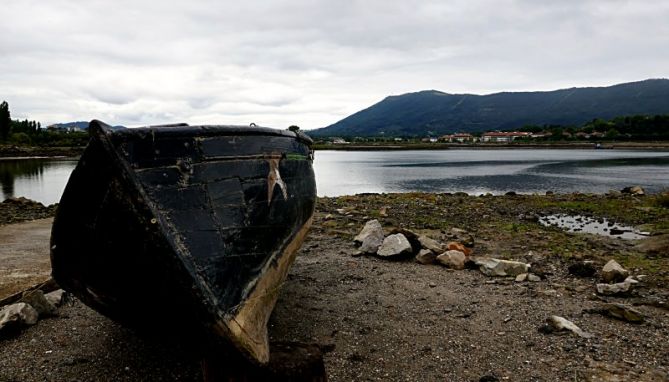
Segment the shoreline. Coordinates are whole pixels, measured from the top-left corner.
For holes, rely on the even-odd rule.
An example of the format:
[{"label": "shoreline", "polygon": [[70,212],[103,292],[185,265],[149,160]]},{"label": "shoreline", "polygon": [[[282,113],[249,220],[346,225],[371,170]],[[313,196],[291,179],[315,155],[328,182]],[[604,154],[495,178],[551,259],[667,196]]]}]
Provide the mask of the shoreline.
[{"label": "shoreline", "polygon": [[[312,147],[314,151],[389,151],[436,150],[519,150],[541,149],[562,150],[568,149],[589,150],[644,150],[662,152],[669,151],[669,142],[626,142],[604,143],[600,149],[595,149],[592,143],[582,143],[564,143],[536,144],[513,143],[509,144],[501,143],[469,144],[445,143],[387,144],[314,144]],[[0,146],[0,160],[47,159],[77,159],[82,153],[85,147],[34,147]]]},{"label": "shoreline", "polygon": [[0,160],[5,159],[5,160],[20,159],[36,159],[59,158],[78,158],[82,153],[85,147],[40,147],[18,146],[0,146]]},{"label": "shoreline", "polygon": [[426,144],[393,144],[373,145],[351,144],[332,144],[328,145],[314,144],[314,151],[397,151],[420,150],[484,150],[533,149],[569,149],[592,150],[640,150],[669,151],[669,142],[655,142],[651,143],[639,142],[616,142],[618,143],[605,144],[599,149],[594,148],[594,143],[567,143],[545,144],[495,144],[497,143],[475,144],[440,143]]}]

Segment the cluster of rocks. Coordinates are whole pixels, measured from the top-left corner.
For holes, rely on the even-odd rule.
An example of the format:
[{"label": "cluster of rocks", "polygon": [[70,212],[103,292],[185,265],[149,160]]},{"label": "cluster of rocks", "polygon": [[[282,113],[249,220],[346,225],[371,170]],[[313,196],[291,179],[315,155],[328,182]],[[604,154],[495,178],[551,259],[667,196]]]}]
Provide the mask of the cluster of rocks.
[{"label": "cluster of rocks", "polygon": [[[471,260],[470,256],[472,252],[473,239],[464,230],[454,229],[450,232],[452,237],[461,239],[462,241],[452,241],[445,244],[430,237],[402,228],[395,228],[387,236],[379,221],[375,219],[367,222],[359,234],[353,239],[359,246],[359,254],[367,254],[389,259],[401,259],[413,256],[418,263],[425,264],[441,264],[454,269],[464,269]],[[470,246],[467,246],[462,242],[466,242]]]},{"label": "cluster of rocks", "polygon": [[[646,276],[642,275],[630,276],[630,272],[622,267],[619,263],[614,260],[609,260],[600,271],[600,282],[595,285],[597,294],[604,296],[624,296],[630,294],[632,291]],[[584,261],[570,265],[568,269],[570,274],[579,277],[594,277],[598,273],[593,261]]]},{"label": "cluster of rocks", "polygon": [[395,228],[387,236],[379,221],[375,219],[367,222],[361,231],[354,239],[355,243],[359,245],[358,255],[367,254],[389,259],[401,259],[414,256],[416,262],[423,264],[439,264],[455,270],[461,270],[467,268],[477,268],[484,274],[488,276],[515,277],[517,282],[530,281],[540,281],[540,276],[530,273],[530,264],[520,262],[473,255],[474,239],[467,231],[457,228],[452,228],[449,233],[449,237],[453,240],[444,243],[428,236],[403,228]]},{"label": "cluster of rocks", "polygon": [[[450,235],[454,240],[445,244],[430,237],[402,228],[394,228],[387,236],[379,220],[369,220],[354,240],[359,246],[358,255],[367,254],[389,259],[399,259],[413,256],[419,264],[440,264],[452,269],[477,269],[486,276],[495,277],[514,277],[516,282],[540,282],[542,273],[540,269],[533,274],[531,264],[515,261],[473,255],[474,239],[466,231],[455,228],[451,229]],[[604,296],[619,296],[628,294],[645,276],[631,276],[629,272],[614,260],[609,260],[599,272],[601,279],[596,285],[597,294]],[[586,310],[590,313],[595,313],[632,323],[644,322],[644,316],[637,310],[621,303],[605,303],[594,309]],[[557,316],[550,316],[544,325],[539,327],[539,332],[546,333],[569,331],[583,338],[591,338],[593,335],[581,329],[577,325],[563,317]],[[595,277],[599,271],[591,260],[570,264],[568,270],[570,274],[580,277]]]},{"label": "cluster of rocks", "polygon": [[[614,260],[611,260],[604,265],[600,272],[601,283],[596,283],[596,290],[599,295],[606,296],[616,296],[627,295],[640,281],[644,276],[630,276],[630,273]],[[630,306],[624,304],[607,302],[593,309],[584,309],[584,312],[591,313],[601,314],[608,317],[632,323],[642,323],[645,319],[644,315],[639,311]],[[582,330],[577,325],[562,317],[558,316],[550,316],[545,324],[539,327],[539,331],[546,334],[563,331],[570,331],[583,338],[591,338],[593,335]],[[580,277],[592,277],[596,275],[597,270],[592,261],[585,261],[570,265],[568,269],[570,274]]]},{"label": "cluster of rocks", "polygon": [[639,283],[643,278],[643,275],[635,276],[631,276],[628,270],[624,269],[621,265],[614,260],[611,260],[606,263],[601,272],[601,283],[596,284],[596,289],[598,294],[606,296],[617,296],[629,294]]},{"label": "cluster of rocks", "polygon": [[20,301],[0,308],[0,337],[18,332],[21,328],[36,324],[40,318],[50,317],[56,315],[56,310],[64,301],[66,297],[66,292],[61,289],[44,294],[42,290],[37,289],[24,292]]}]

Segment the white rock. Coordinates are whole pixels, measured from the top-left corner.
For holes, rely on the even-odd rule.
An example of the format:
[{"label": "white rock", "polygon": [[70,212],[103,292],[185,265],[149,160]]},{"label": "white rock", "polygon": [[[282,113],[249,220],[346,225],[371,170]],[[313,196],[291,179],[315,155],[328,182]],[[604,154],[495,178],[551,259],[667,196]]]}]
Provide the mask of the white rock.
[{"label": "white rock", "polygon": [[515,279],[515,282],[525,282],[527,280],[528,276],[528,274],[527,273],[523,273],[518,275],[517,275]]},{"label": "white rock", "polygon": [[572,322],[562,317],[553,315],[547,320],[548,324],[556,330],[558,331],[567,330],[571,331],[581,337],[586,338],[592,338],[593,335],[584,331]]},{"label": "white rock", "polygon": [[480,271],[486,275],[491,276],[517,276],[523,273],[529,273],[530,265],[525,263],[514,261],[489,258],[476,258],[475,264],[479,265]]},{"label": "white rock", "polygon": [[596,284],[596,289],[598,294],[610,296],[613,295],[627,294],[632,290],[634,285],[637,282],[635,281],[626,280],[626,281],[620,283],[610,284],[606,284],[602,283]]},{"label": "white rock", "polygon": [[66,297],[67,293],[62,289],[59,289],[46,294],[45,295],[46,300],[50,302],[52,304],[57,307],[61,305],[64,301]]},{"label": "white rock", "polygon": [[610,261],[606,263],[601,272],[602,280],[607,283],[615,282],[619,282],[625,280],[629,275],[629,271],[625,270],[621,265],[614,260],[610,260]]},{"label": "white rock", "polygon": [[450,268],[459,270],[464,269],[467,258],[463,252],[455,250],[449,250],[440,255],[436,258],[438,262]]},{"label": "white rock", "polygon": [[639,282],[635,277],[631,276],[628,276],[624,281],[624,282],[628,282],[634,285],[639,284],[640,280]]},{"label": "white rock", "polygon": [[412,248],[407,238],[403,234],[399,233],[397,234],[390,235],[384,239],[382,244],[377,251],[377,255],[384,257],[397,257],[409,254],[412,252]]},{"label": "white rock", "polygon": [[14,324],[33,325],[37,322],[39,314],[33,307],[28,304],[20,301],[19,303],[11,304],[0,309],[0,330],[10,325]]},{"label": "white rock", "polygon": [[383,229],[381,225],[378,220],[374,219],[367,222],[361,231],[353,240],[358,244],[364,243],[365,238],[372,234],[376,234],[380,231],[383,237]]}]

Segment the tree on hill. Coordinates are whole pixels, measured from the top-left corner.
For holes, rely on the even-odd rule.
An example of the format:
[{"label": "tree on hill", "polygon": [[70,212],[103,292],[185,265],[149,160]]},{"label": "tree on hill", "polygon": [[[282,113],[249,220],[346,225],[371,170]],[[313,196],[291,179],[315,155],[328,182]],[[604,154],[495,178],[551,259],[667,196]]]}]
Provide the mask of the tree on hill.
[{"label": "tree on hill", "polygon": [[0,105],[0,136],[2,140],[6,140],[9,134],[11,128],[12,122],[9,109],[8,103],[4,100]]}]

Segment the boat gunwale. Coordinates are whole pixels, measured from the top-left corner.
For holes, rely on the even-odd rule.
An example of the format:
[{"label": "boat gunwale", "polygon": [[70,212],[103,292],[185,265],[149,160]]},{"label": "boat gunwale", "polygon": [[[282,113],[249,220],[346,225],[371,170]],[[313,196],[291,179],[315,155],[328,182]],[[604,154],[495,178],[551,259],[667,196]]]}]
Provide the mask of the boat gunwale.
[{"label": "boat gunwale", "polygon": [[[117,137],[143,137],[156,134],[162,137],[202,137],[227,136],[243,135],[252,136],[275,136],[280,137],[293,138],[305,143],[309,146],[313,145],[313,140],[304,133],[258,126],[230,125],[188,125],[177,124],[173,125],[148,126],[127,128],[113,130],[109,129],[105,129],[105,133]],[[101,123],[105,125],[102,121],[94,120],[90,123]]]}]

